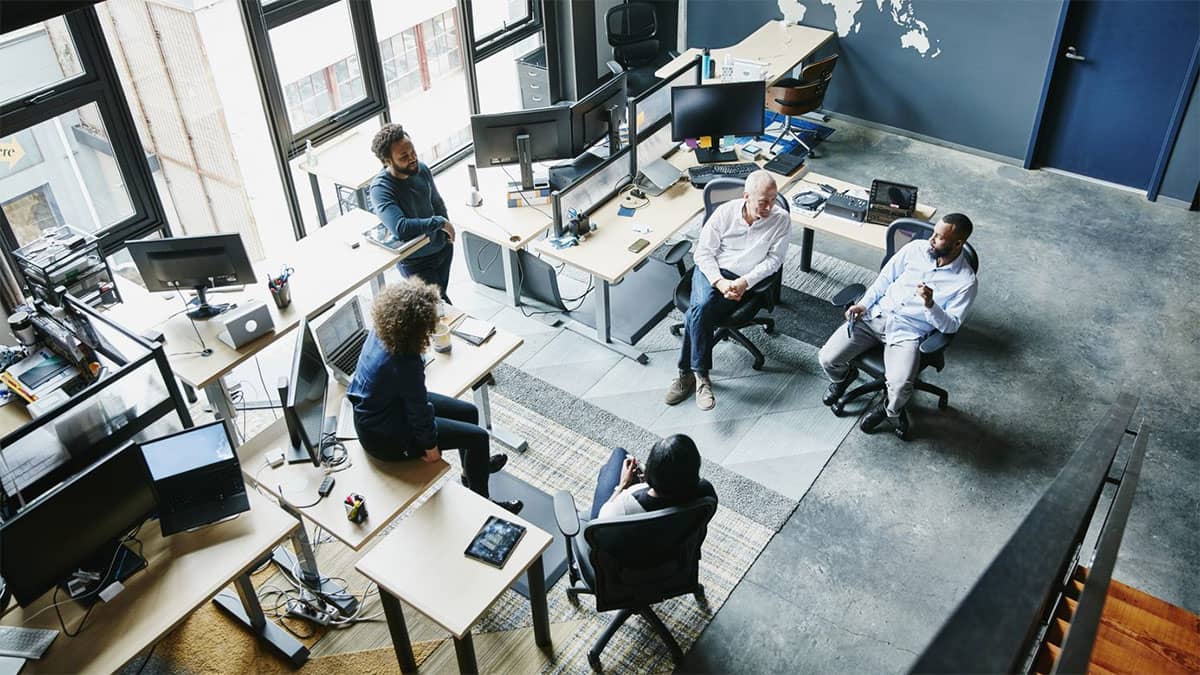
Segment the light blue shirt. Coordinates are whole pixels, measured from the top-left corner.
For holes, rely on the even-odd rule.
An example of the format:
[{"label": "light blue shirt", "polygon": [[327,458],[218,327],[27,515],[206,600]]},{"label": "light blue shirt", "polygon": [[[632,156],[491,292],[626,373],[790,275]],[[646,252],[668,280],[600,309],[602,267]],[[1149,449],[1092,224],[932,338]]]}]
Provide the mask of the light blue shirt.
[{"label": "light blue shirt", "polygon": [[[915,240],[906,245],[892,256],[859,303],[867,308],[867,316],[882,318],[886,323],[886,343],[893,344],[909,340],[918,340],[936,330],[946,334],[956,333],[975,298],[977,287],[976,275],[965,255],[961,254],[948,265],[938,267],[927,240]],[[922,283],[933,289],[933,305],[927,309],[917,293],[917,286]]]}]

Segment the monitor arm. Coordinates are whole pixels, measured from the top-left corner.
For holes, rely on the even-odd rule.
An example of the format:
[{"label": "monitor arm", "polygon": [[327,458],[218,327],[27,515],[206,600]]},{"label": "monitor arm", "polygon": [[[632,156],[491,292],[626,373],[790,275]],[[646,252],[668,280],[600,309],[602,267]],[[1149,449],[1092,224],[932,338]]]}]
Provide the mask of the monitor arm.
[{"label": "monitor arm", "polygon": [[532,190],[534,186],[531,145],[531,136],[527,133],[521,133],[516,136],[516,144],[520,169],[521,185],[521,190]]},{"label": "monitor arm", "polygon": [[609,155],[610,157],[616,154],[620,148],[619,122],[620,107],[614,104],[605,109],[608,114]]}]

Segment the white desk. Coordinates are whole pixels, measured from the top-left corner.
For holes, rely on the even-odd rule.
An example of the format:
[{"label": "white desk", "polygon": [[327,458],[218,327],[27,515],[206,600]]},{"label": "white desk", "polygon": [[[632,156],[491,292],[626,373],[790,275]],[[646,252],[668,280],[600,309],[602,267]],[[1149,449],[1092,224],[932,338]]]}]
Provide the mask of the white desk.
[{"label": "white desk", "polygon": [[[834,36],[832,31],[801,25],[787,25],[781,20],[767,22],[753,33],[731,47],[711,49],[710,56],[716,63],[718,78],[705,78],[704,83],[719,82],[719,74],[726,55],[742,59],[767,63],[767,81],[768,86],[788,74]],[[691,48],[656,71],[656,77],[665,78],[702,54],[702,49]]]}]

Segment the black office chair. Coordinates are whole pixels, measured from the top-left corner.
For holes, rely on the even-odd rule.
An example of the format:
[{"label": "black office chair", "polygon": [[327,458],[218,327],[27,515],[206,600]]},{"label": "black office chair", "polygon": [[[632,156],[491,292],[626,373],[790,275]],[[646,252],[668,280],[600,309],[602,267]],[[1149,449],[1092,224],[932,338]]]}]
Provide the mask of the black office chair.
[{"label": "black office chair", "polygon": [[682,650],[663,622],[654,612],[651,605],[685,594],[693,594],[698,602],[706,603],[703,586],[699,582],[699,562],[708,524],[718,508],[716,494],[709,481],[701,480],[697,498],[685,504],[636,515],[592,520],[582,526],[571,493],[559,491],[554,498],[557,525],[566,538],[569,582],[568,595],[594,594],[598,613],[619,610],[588,653],[588,660],[593,669],[601,671],[600,653],[633,612],[639,614],[661,638],[668,648],[676,665],[682,661]]},{"label": "black office chair", "polygon": [[658,81],[653,72],[677,55],[669,50],[663,50],[659,40],[656,9],[653,4],[646,2],[626,2],[609,9],[605,15],[606,34],[608,43],[613,49],[614,61],[628,74],[627,85],[629,96],[636,96]]},{"label": "black office chair", "polygon": [[[947,390],[921,380],[920,373],[929,366],[940,372],[945,367],[944,352],[955,334],[944,334],[935,330],[920,341],[920,359],[914,389],[938,395],[938,409],[946,409],[949,399]],[[842,416],[845,404],[864,395],[883,390],[886,385],[884,372],[883,349],[882,344],[852,359],[851,364],[858,369],[867,373],[873,378],[865,384],[846,391],[831,407],[835,415]],[[880,266],[885,265],[895,252],[914,239],[928,239],[933,235],[934,225],[926,221],[913,218],[902,218],[891,222],[886,235],[886,251]],[[844,311],[861,298],[867,292],[863,284],[853,284],[843,289],[830,302]],[[979,264],[977,253],[970,243],[965,243],[963,253],[974,271],[978,274]],[[907,435],[901,435],[902,440],[908,440]]]},{"label": "black office chair", "polygon": [[[766,333],[771,334],[775,328],[774,319],[758,315],[761,310],[771,312],[781,299],[782,268],[748,290],[739,306],[729,318],[718,324],[714,338],[715,342],[732,339],[748,351],[754,359],[753,369],[761,370],[765,361],[764,355],[740,330],[755,325],[761,326]],[[704,223],[708,221],[716,207],[723,203],[744,196],[744,179],[722,178],[710,181],[706,186],[703,195],[705,208]],[[677,243],[663,259],[669,264],[675,264],[680,268],[682,276],[675,290],[674,301],[676,308],[686,314],[690,305],[693,275],[692,271],[684,266],[683,259],[692,244],[686,240]],[[672,334],[678,336],[682,334],[684,323],[676,323],[669,328]],[[776,201],[786,210],[790,210],[787,200],[780,194]]]}]

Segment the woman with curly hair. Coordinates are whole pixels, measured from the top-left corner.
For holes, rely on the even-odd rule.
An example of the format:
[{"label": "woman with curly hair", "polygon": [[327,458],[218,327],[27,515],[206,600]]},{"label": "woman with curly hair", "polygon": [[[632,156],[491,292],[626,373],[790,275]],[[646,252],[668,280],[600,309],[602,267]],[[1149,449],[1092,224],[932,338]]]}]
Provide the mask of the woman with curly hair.
[{"label": "woman with curly hair", "polygon": [[[411,278],[384,288],[375,298],[372,313],[373,327],[364,345],[347,394],[353,406],[355,426],[363,449],[374,458],[387,461],[420,458],[427,462],[439,461],[443,449],[459,449],[464,485],[481,496],[489,497],[489,474],[500,470],[508,460],[504,454],[490,456],[489,433],[478,425],[478,410],[473,404],[427,391],[421,355],[427,348],[438,319],[439,292],[435,286]],[[524,505],[518,500],[496,503],[514,513],[519,512]]]}]

